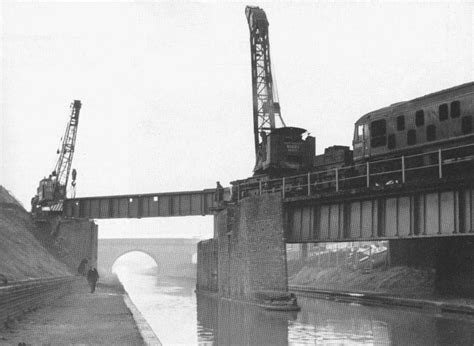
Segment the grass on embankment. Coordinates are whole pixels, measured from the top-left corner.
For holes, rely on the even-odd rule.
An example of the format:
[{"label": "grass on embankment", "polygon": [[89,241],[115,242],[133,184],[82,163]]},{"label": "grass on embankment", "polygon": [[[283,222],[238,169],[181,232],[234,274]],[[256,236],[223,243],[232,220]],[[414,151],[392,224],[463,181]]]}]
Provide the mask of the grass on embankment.
[{"label": "grass on embankment", "polygon": [[432,294],[434,290],[434,274],[433,270],[427,269],[420,269],[405,267],[379,268],[367,273],[362,270],[352,270],[340,267],[330,268],[320,268],[309,265],[303,268],[289,279],[289,284],[316,288],[324,290],[353,291],[368,291],[414,297],[418,297]]},{"label": "grass on embankment", "polygon": [[[36,227],[30,216],[20,203],[2,186],[0,186],[0,275],[3,275],[10,282],[24,279],[68,275],[70,274],[65,264],[58,261],[46,250],[34,236],[34,232],[38,232]],[[0,285],[2,284],[2,280],[0,280]]]}]

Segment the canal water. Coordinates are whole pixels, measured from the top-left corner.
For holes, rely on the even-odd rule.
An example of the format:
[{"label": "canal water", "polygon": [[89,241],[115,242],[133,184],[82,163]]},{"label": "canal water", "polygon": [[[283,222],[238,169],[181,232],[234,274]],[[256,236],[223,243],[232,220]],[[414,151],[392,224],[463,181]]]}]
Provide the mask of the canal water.
[{"label": "canal water", "polygon": [[250,305],[219,300],[208,296],[195,295],[195,280],[160,277],[151,269],[145,272],[138,272],[135,267],[118,267],[114,269],[132,300],[164,345],[182,344],[187,345],[300,345],[304,344],[337,345],[474,345],[474,318],[452,315],[441,315],[404,308],[363,306],[362,305],[304,298],[300,297],[298,301],[302,309],[299,313],[270,312]]}]

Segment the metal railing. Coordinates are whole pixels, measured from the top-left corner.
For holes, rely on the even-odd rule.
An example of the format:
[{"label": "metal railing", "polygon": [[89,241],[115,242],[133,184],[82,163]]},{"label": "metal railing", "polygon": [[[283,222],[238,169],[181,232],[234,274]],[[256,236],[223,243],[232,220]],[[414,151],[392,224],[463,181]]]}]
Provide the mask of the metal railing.
[{"label": "metal railing", "polygon": [[78,277],[70,276],[56,277],[38,279],[34,279],[14,282],[4,286],[0,286],[0,330],[11,322],[25,313],[41,306],[70,291],[73,282]]},{"label": "metal railing", "polygon": [[322,193],[336,193],[347,190],[381,187],[397,184],[402,184],[424,180],[438,180],[443,178],[462,175],[465,168],[470,167],[474,168],[472,164],[474,160],[474,144],[468,144],[443,149],[439,149],[427,152],[391,158],[356,164],[351,166],[311,172],[304,174],[269,180],[260,180],[236,185],[233,192],[237,194],[237,200],[252,195],[261,195],[267,193],[281,193],[282,197],[310,196]]}]

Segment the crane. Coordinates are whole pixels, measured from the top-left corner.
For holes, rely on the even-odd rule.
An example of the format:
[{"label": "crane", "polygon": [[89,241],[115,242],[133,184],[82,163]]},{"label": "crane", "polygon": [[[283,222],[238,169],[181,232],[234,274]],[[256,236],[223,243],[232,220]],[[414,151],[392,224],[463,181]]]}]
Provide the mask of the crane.
[{"label": "crane", "polygon": [[[269,40],[269,23],[263,9],[253,6],[247,6],[245,11],[250,33],[251,68],[252,84],[253,108],[254,138],[256,161],[254,169],[254,175],[266,174],[270,176],[281,176],[297,172],[306,171],[311,168],[315,149],[315,138],[308,135],[303,140],[303,134],[307,132],[304,128],[287,127],[281,115],[280,108],[272,75]],[[276,117],[280,120],[282,127],[276,128]]]},{"label": "crane", "polygon": [[245,12],[247,19],[250,32],[251,65],[252,81],[254,134],[255,146],[255,151],[257,155],[261,144],[265,137],[272,129],[276,128],[275,117],[279,118],[284,127],[286,126],[280,112],[280,106],[276,97],[272,75],[270,54],[269,37],[269,33],[268,29],[269,25],[265,12],[261,8],[252,6],[247,6]]},{"label": "crane", "polygon": [[[70,116],[62,141],[61,147],[57,152],[59,156],[54,169],[48,177],[41,180],[37,189],[37,193],[32,200],[32,212],[41,210],[45,207],[52,211],[62,211],[62,202],[66,197],[67,186],[69,179],[75,147],[80,110],[82,105],[80,100],[75,100],[71,103],[70,110],[71,108]],[[71,175],[72,180],[71,185],[74,192],[75,190],[77,172],[74,168]]]}]

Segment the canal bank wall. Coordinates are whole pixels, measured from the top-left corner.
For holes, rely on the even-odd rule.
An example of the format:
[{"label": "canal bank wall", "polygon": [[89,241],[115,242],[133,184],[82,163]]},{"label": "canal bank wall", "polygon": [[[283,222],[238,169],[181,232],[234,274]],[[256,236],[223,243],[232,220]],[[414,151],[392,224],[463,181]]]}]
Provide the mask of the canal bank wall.
[{"label": "canal bank wall", "polygon": [[470,315],[474,315],[474,299],[469,300],[458,298],[443,298],[439,297],[430,299],[414,298],[403,297],[377,293],[378,292],[346,291],[323,290],[304,286],[290,285],[289,290],[296,293],[300,296],[304,296],[312,298],[331,300],[341,302],[353,302],[368,305],[381,305],[407,307],[425,310],[435,313],[454,313]]},{"label": "canal bank wall", "polygon": [[83,259],[87,259],[89,266],[97,266],[98,240],[98,226],[94,221],[87,219],[70,219],[58,216],[50,217],[35,223],[36,229],[35,236],[50,253],[60,261],[66,265],[72,273],[77,273],[79,265]]},{"label": "canal bank wall", "polygon": [[26,313],[37,309],[52,302],[57,299],[69,293],[78,279],[77,277],[69,276],[63,277],[55,277],[39,279],[16,281],[4,286],[0,287],[0,329],[8,328]]}]

